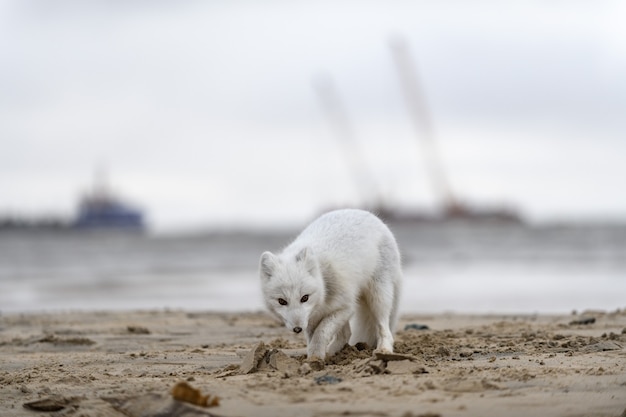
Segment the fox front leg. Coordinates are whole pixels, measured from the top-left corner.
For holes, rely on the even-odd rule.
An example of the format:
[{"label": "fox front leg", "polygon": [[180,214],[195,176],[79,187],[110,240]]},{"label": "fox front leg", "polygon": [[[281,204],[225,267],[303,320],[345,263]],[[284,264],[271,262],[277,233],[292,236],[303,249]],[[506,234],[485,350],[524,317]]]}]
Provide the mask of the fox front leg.
[{"label": "fox front leg", "polygon": [[308,359],[318,358],[324,360],[328,351],[330,342],[344,327],[348,322],[353,312],[348,309],[341,310],[338,310],[323,318],[314,330],[308,341],[307,350],[307,355]]}]

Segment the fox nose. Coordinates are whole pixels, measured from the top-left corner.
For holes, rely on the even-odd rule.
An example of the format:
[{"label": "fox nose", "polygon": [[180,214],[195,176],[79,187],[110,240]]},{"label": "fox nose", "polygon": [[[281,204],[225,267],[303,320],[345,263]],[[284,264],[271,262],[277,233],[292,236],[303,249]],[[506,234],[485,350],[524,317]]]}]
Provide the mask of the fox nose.
[{"label": "fox nose", "polygon": [[294,327],[293,330],[295,333],[300,333],[302,330],[302,328],[300,327]]}]

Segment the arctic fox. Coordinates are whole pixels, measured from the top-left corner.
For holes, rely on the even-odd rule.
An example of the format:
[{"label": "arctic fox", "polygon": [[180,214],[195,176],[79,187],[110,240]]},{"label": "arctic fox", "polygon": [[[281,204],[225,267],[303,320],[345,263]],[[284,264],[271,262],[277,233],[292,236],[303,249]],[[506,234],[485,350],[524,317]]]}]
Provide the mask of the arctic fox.
[{"label": "arctic fox", "polygon": [[263,253],[260,260],[260,275],[264,299],[268,309],[284,322],[287,328],[297,333],[304,332],[307,342],[307,355],[309,359],[324,359],[335,354],[347,343],[353,344],[363,342],[381,351],[393,352],[393,332],[397,319],[402,276],[400,254],[393,234],[381,220],[369,212],[355,209],[341,209],[324,214],[303,230],[301,234],[278,255],[267,252]]}]

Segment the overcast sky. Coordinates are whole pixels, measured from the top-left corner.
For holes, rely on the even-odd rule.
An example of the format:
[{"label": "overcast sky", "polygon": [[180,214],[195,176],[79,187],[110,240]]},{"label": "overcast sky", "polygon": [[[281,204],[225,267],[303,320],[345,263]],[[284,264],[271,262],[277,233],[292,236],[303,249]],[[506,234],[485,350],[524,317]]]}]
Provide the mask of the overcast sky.
[{"label": "overcast sky", "polygon": [[[418,71],[452,187],[462,199],[475,204],[514,204],[533,220],[626,218],[626,8],[621,1],[240,1],[56,1],[0,0],[0,214],[42,215],[51,213],[72,216],[79,194],[88,188],[97,167],[106,166],[111,185],[122,195],[145,208],[156,231],[204,225],[298,223],[327,206],[354,205],[379,197],[392,206],[432,208],[436,203],[423,166],[422,150],[404,102],[389,46],[391,39],[405,39]],[[350,170],[336,134],[326,117],[312,84],[321,74],[332,78],[354,129],[363,170],[375,179],[377,191],[367,196],[357,185],[363,179]]]}]

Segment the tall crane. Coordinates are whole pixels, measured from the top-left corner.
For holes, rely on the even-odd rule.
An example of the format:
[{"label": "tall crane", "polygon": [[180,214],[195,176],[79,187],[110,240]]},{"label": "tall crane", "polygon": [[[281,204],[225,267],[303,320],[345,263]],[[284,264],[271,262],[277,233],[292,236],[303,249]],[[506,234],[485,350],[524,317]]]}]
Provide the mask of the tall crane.
[{"label": "tall crane", "polygon": [[441,156],[435,140],[435,134],[432,119],[424,93],[419,82],[416,69],[405,41],[400,38],[393,40],[390,44],[391,50],[398,73],[404,96],[418,139],[421,143],[423,152],[424,163],[433,192],[438,198],[445,216],[455,216],[465,212],[455,196],[446,174]]},{"label": "tall crane", "polygon": [[362,203],[365,207],[372,209],[378,206],[381,201],[380,191],[376,180],[371,172],[367,168],[365,158],[361,151],[356,137],[356,133],[332,79],[329,75],[321,75],[314,79],[313,86],[319,98],[324,111],[338,140],[348,167],[352,174],[355,188],[357,192],[358,197],[363,200]]}]

